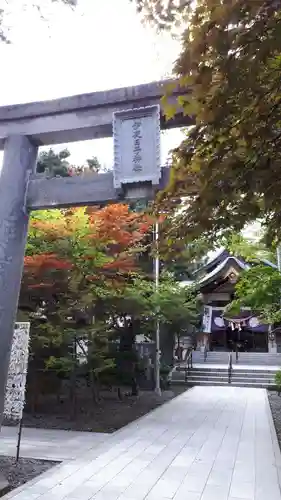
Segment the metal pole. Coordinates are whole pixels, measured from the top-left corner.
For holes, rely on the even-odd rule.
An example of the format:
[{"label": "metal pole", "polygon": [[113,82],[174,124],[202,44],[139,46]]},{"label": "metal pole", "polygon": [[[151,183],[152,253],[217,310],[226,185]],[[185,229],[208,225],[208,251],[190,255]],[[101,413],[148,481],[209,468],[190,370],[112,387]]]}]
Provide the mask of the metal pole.
[{"label": "metal pole", "polygon": [[[155,358],[155,393],[161,397],[160,373],[160,324],[159,319],[157,314],[156,323],[156,332],[155,345],[156,349]],[[159,288],[160,264],[158,249],[159,235],[159,226],[158,221],[155,225],[154,235],[155,233],[156,255],[154,260],[155,274],[155,289],[157,295]]]},{"label": "metal pole", "polygon": [[16,458],[16,462],[20,461],[19,460],[20,452],[20,447],[22,434],[23,422],[23,417],[22,417],[19,424],[18,435],[17,445]]},{"label": "metal pole", "polygon": [[[276,350],[277,352],[276,334],[274,333],[272,333],[272,326],[274,325],[269,325],[268,333],[269,339],[270,341],[271,339],[271,348],[273,351],[274,344],[274,340],[275,342]],[[276,249],[277,263],[279,273],[281,273],[281,245],[279,244]],[[281,303],[281,299],[280,297],[280,301]]]},{"label": "metal pole", "polygon": [[277,264],[279,272],[281,272],[281,246],[279,245],[278,245],[276,250],[277,260]]}]

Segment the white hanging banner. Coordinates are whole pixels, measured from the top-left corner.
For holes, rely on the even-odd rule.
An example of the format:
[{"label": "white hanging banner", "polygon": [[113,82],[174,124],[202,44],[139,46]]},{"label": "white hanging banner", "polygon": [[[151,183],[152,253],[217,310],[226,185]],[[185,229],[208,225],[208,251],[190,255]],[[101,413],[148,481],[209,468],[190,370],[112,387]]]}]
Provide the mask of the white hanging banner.
[{"label": "white hanging banner", "polygon": [[30,322],[17,322],[15,325],[8,375],[6,389],[4,409],[4,416],[11,420],[20,421],[22,418],[25,401],[25,395],[27,372],[28,367],[29,349]]},{"label": "white hanging banner", "polygon": [[202,323],[202,329],[204,333],[211,333],[212,319],[212,307],[210,306],[204,306],[203,320]]}]

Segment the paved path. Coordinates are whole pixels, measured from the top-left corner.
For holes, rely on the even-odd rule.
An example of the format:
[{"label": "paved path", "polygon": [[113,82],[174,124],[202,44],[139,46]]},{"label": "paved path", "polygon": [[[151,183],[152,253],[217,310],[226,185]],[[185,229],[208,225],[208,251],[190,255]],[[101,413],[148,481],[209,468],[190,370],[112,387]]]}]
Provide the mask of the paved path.
[{"label": "paved path", "polygon": [[[79,455],[95,448],[107,438],[108,434],[85,432],[79,432],[56,430],[48,430],[27,428],[23,428],[20,451],[20,457],[43,459],[59,461],[74,459]],[[18,427],[2,427],[0,435],[0,455],[11,456],[15,456],[17,443]]]},{"label": "paved path", "polygon": [[5,496],[4,499],[23,500],[159,500],[169,499],[180,500],[281,500],[280,488],[278,479],[281,468],[281,458],[273,426],[266,393],[263,389],[254,389],[214,387],[196,387],[146,416],[107,438],[103,444],[74,460],[62,463],[26,485]]}]

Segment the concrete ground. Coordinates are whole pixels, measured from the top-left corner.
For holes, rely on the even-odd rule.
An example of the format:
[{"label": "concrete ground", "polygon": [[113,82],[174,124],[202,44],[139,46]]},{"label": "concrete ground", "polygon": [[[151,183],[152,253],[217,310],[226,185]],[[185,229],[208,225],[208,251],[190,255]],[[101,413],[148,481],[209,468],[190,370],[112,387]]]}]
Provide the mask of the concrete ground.
[{"label": "concrete ground", "polygon": [[[41,429],[23,428],[20,449],[20,456],[26,458],[32,458],[59,461],[74,459],[79,455],[93,449],[101,443],[107,438],[108,434],[85,432],[78,432],[59,430],[47,430]],[[11,456],[15,456],[18,436],[18,427],[2,427],[0,435],[0,455]]]},{"label": "concrete ground", "polygon": [[110,436],[104,442],[82,454],[74,460],[68,460],[45,473],[31,482],[6,495],[3,499],[24,500],[166,500],[281,500],[279,481],[281,474],[281,456],[265,390],[230,387],[195,387],[187,392]]}]

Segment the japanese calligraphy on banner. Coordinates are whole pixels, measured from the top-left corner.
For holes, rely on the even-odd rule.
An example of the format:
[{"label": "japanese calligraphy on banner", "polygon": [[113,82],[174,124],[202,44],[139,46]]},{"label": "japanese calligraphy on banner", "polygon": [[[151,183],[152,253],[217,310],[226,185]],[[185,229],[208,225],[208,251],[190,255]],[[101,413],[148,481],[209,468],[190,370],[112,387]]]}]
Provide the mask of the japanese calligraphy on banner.
[{"label": "japanese calligraphy on banner", "polygon": [[202,324],[202,331],[205,333],[211,333],[212,317],[212,307],[210,306],[205,306],[204,309]]},{"label": "japanese calligraphy on banner", "polygon": [[159,184],[161,172],[160,163],[160,109],[158,105],[117,112],[113,114],[114,160],[114,186],[117,190],[124,184],[143,182],[150,182],[155,185]]},{"label": "japanese calligraphy on banner", "polygon": [[30,322],[20,322],[15,324],[15,327],[11,352],[5,398],[4,411],[4,416],[9,419],[17,421],[21,420],[23,412],[25,400],[26,379],[28,366],[29,348]]}]

